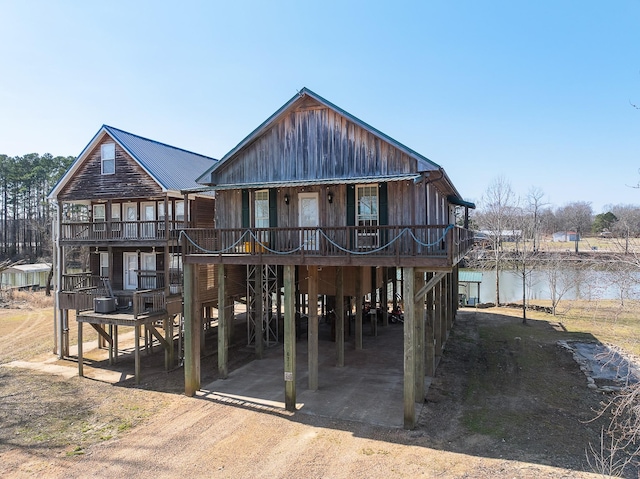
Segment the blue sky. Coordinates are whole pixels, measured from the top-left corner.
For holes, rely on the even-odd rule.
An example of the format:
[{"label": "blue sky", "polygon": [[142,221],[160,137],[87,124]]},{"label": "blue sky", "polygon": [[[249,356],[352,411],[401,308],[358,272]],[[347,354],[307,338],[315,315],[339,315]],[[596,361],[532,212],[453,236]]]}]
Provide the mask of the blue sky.
[{"label": "blue sky", "polygon": [[508,179],[516,193],[525,196],[532,186],[543,189],[547,203],[557,206],[574,201],[590,201],[598,214],[606,204],[640,204],[640,190],[629,187],[640,182],[640,111],[630,103],[640,104],[640,0],[598,1],[362,1],[155,1],[64,1],[0,0],[0,153],[12,156],[33,152],[77,156],[103,123],[219,159],[304,86],[443,166],[464,198],[478,203],[490,182],[499,175]]}]

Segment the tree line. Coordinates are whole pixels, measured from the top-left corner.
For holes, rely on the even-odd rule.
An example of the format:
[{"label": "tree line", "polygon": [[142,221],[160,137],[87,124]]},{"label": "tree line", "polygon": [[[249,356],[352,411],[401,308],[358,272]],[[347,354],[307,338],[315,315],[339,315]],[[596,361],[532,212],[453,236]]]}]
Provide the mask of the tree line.
[{"label": "tree line", "polygon": [[46,198],[50,191],[75,159],[74,157],[54,156],[48,153],[43,155],[33,153],[22,156],[11,157],[0,153],[0,260],[7,259],[15,260],[24,259],[33,262],[41,260],[50,260],[52,256],[51,226],[54,213]]},{"label": "tree line", "polygon": [[520,197],[514,193],[509,182],[503,176],[493,180],[485,192],[472,218],[472,228],[476,231],[477,247],[468,260],[471,267],[489,267],[496,271],[496,302],[500,305],[500,294],[499,271],[505,267],[518,273],[522,281],[522,296],[523,320],[526,321],[527,279],[535,268],[543,269],[549,276],[548,280],[554,289],[551,296],[553,310],[571,285],[560,277],[567,269],[567,261],[573,262],[574,268],[583,267],[575,264],[579,257],[567,257],[565,252],[555,248],[541,247],[543,238],[549,239],[556,232],[569,232],[562,235],[562,241],[572,241],[575,246],[575,253],[579,253],[580,238],[591,235],[613,239],[606,244],[610,250],[607,255],[589,256],[589,263],[602,259],[598,267],[614,271],[619,281],[627,283],[634,282],[635,274],[640,271],[640,252],[633,248],[631,239],[640,236],[640,205],[609,205],[606,213],[595,215],[589,202],[577,201],[555,208],[544,202],[544,192],[539,188],[531,188],[526,196]]}]

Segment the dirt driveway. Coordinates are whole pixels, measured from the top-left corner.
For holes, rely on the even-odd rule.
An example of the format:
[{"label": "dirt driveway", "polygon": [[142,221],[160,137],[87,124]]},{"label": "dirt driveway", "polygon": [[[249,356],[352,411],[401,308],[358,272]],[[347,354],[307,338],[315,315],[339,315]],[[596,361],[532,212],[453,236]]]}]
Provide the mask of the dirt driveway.
[{"label": "dirt driveway", "polygon": [[[144,374],[149,381],[136,388],[128,379],[116,386],[88,379],[69,378],[17,368],[0,367],[0,477],[209,477],[232,478],[251,477],[280,478],[302,477],[333,478],[408,477],[469,478],[552,478],[601,477],[590,473],[585,457],[585,447],[598,440],[600,425],[589,422],[603,397],[586,387],[586,379],[573,360],[556,342],[569,334],[545,321],[533,321],[522,327],[520,319],[493,313],[474,312],[459,315],[433,382],[417,428],[411,432],[264,408],[259,410],[180,395],[183,371],[161,372],[162,354],[157,354],[158,382],[152,374]],[[237,351],[235,358],[237,366],[248,359]],[[0,328],[0,336],[5,341],[11,327]]]}]

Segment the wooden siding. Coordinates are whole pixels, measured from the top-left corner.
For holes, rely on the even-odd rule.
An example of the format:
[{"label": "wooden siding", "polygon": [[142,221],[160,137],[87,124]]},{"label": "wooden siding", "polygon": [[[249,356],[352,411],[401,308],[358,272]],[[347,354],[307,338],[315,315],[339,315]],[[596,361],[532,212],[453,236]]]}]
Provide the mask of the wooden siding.
[{"label": "wooden siding", "polygon": [[[388,225],[425,225],[448,224],[448,218],[436,205],[446,201],[446,197],[440,193],[433,184],[425,185],[421,183],[416,184],[412,181],[394,181],[388,183]],[[319,226],[338,227],[347,225],[347,188],[353,186],[341,184],[308,187],[284,187],[277,190],[276,210],[277,210],[277,227],[286,228],[298,227],[299,218],[298,193],[317,192],[319,197]],[[240,190],[217,191],[216,228],[242,228],[241,214],[242,210],[242,195]],[[253,191],[250,192],[249,201],[253,202]],[[329,192],[332,196],[332,202],[327,201]],[[285,201],[285,196],[289,197],[289,205]]]},{"label": "wooden siding", "polygon": [[[198,265],[198,301],[204,303],[217,301],[218,297],[218,290],[217,277],[218,265],[206,264],[208,265]],[[246,266],[242,265],[226,265],[226,291],[229,296],[234,298],[238,298],[246,296],[247,285],[246,284]]]},{"label": "wooden siding", "polygon": [[213,198],[207,198],[199,197],[194,200],[190,201],[191,209],[191,223],[196,227],[214,227],[215,201]]},{"label": "wooden siding", "polygon": [[324,178],[374,177],[382,175],[405,174],[417,171],[417,160],[345,118],[337,112],[308,99],[299,107],[287,113],[266,132],[215,171],[213,181],[218,184],[270,182]]},{"label": "wooden siding", "polygon": [[[356,296],[356,274],[362,274],[361,281],[362,291],[365,295],[370,293],[372,281],[371,276],[371,268],[367,267],[343,267],[343,287],[345,296]],[[318,271],[318,294],[332,296],[336,296],[336,267],[329,266],[323,267]],[[308,275],[305,266],[299,266],[299,292],[303,294],[308,294]],[[382,284],[377,275],[376,282],[377,287],[381,287]],[[317,266],[307,266],[310,268],[317,268]]]},{"label": "wooden siding", "polygon": [[162,189],[137,163],[116,144],[115,149],[115,175],[101,175],[101,144],[113,142],[110,136],[104,134],[100,141],[61,191],[58,198],[61,201],[74,201],[92,199],[145,198],[157,197],[163,194]]}]

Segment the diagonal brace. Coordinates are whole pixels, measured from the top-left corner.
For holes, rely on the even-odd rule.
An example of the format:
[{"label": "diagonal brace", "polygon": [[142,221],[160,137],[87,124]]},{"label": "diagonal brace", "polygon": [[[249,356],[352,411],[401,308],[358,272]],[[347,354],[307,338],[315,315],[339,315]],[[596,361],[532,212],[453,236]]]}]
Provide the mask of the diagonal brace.
[{"label": "diagonal brace", "polygon": [[444,278],[447,273],[439,272],[434,275],[414,296],[414,302],[419,302],[421,297],[422,297],[430,290],[439,282]]}]

